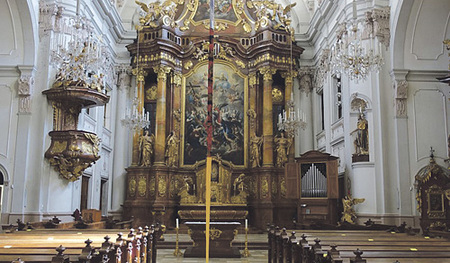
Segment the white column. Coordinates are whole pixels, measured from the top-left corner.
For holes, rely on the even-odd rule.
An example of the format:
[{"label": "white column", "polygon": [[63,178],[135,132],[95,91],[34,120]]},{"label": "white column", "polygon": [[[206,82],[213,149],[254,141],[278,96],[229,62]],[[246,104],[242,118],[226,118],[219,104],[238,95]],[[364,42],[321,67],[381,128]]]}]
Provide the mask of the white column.
[{"label": "white column", "polygon": [[110,183],[109,191],[111,196],[110,201],[110,213],[114,215],[116,213],[121,213],[121,206],[125,199],[126,172],[125,168],[129,166],[131,158],[130,143],[132,144],[132,140],[128,140],[130,134],[127,127],[122,125],[121,120],[126,117],[127,101],[130,97],[128,92],[130,88],[130,83],[131,79],[125,67],[119,74],[119,79],[116,94],[116,103],[115,122],[114,142],[115,140],[113,155],[111,159],[113,163],[112,175],[112,179]]},{"label": "white column", "polygon": [[[31,220],[22,216],[30,209],[27,209],[28,201],[28,196],[27,196],[29,184],[28,183],[32,162],[30,159],[31,151],[30,132],[31,134],[31,95],[34,83],[34,67],[28,67],[20,66],[19,69],[21,75],[18,81],[18,88],[19,102],[17,122],[17,129],[15,145],[14,162],[12,188],[12,197],[11,216],[19,218],[23,221]],[[30,198],[34,198],[32,195]]]}]

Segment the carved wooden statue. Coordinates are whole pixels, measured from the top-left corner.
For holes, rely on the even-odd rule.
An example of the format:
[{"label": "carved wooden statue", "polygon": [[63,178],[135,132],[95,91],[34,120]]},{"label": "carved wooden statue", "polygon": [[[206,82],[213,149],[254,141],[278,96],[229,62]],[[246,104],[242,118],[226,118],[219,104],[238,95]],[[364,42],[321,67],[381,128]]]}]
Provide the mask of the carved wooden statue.
[{"label": "carved wooden statue", "polygon": [[354,209],[353,208],[354,205],[361,203],[362,203],[366,200],[363,198],[352,198],[351,195],[347,195],[342,199],[343,207],[344,210],[342,214],[341,223],[347,222],[351,224],[355,224],[356,217],[356,213]]},{"label": "carved wooden statue", "polygon": [[284,137],[284,133],[281,133],[281,137],[277,138],[274,139],[276,146],[276,151],[277,155],[276,164],[277,167],[284,167],[284,165],[288,160],[288,154],[290,147],[292,143],[292,139]]},{"label": "carved wooden statue", "polygon": [[151,161],[153,154],[154,139],[154,135],[149,135],[149,131],[144,131],[144,133],[141,137],[139,141],[139,162],[140,166],[151,166]]},{"label": "carved wooden statue", "polygon": [[167,138],[166,149],[165,153],[166,161],[166,165],[169,167],[177,167],[178,161],[178,150],[179,140],[175,132],[172,131]]},{"label": "carved wooden statue", "polygon": [[251,151],[250,156],[251,167],[260,167],[261,159],[261,153],[262,137],[258,137],[254,131],[250,139],[250,147]]},{"label": "carved wooden statue", "polygon": [[356,137],[354,141],[355,149],[355,154],[358,155],[367,155],[369,154],[368,133],[368,122],[364,115],[365,114],[361,112],[359,115],[357,125],[357,129],[353,132],[356,132]]}]

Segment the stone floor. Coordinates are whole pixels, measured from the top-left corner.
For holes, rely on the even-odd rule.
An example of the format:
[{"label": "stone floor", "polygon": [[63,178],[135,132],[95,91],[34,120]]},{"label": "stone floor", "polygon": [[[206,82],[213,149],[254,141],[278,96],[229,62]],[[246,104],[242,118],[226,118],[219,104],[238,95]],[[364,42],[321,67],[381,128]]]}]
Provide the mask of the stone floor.
[{"label": "stone floor", "polygon": [[[239,259],[233,258],[210,258],[208,262],[215,263],[242,262],[251,263],[263,263],[268,262],[267,254],[267,250],[249,250],[250,254],[247,258],[243,257]],[[186,263],[203,262],[207,261],[203,258],[183,258],[182,256],[176,257],[174,255],[174,249],[158,249],[157,260],[158,263],[181,262]],[[249,234],[248,237],[249,242],[267,242],[267,234]],[[236,246],[243,247],[245,239],[245,235],[241,234],[238,234],[235,239],[234,243]],[[173,242],[177,239],[175,234],[165,234],[164,237],[166,242]],[[179,234],[179,242],[186,242],[190,241],[189,235],[185,234]],[[180,249],[181,252],[184,253],[184,249]],[[243,250],[240,251],[243,253]]]},{"label": "stone floor", "polygon": [[[215,263],[241,262],[256,263],[263,263],[268,262],[267,251],[259,250],[250,250],[250,256],[246,258],[244,257],[238,259],[234,258],[210,258],[208,262]],[[181,262],[186,263],[203,262],[207,261],[203,258],[184,258],[181,256],[177,258],[173,254],[175,250],[162,249],[158,249],[157,261],[158,263]],[[185,252],[182,249],[181,252]]]}]

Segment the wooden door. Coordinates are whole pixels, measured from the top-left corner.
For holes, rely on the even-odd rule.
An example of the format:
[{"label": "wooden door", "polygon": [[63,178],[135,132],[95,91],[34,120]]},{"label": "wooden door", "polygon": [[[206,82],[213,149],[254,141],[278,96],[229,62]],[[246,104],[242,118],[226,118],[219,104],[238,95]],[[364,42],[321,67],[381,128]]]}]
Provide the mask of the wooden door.
[{"label": "wooden door", "polygon": [[89,185],[90,177],[86,176],[82,176],[82,180],[81,195],[80,207],[80,211],[86,210],[88,205],[88,201]]}]

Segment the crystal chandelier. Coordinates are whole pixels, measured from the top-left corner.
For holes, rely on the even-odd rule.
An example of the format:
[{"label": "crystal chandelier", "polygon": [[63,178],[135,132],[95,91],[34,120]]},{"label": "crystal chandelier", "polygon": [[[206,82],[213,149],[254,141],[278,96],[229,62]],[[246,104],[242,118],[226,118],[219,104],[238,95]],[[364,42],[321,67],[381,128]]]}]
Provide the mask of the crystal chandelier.
[{"label": "crystal chandelier", "polygon": [[307,123],[305,114],[299,109],[298,108],[297,113],[294,108],[294,103],[292,93],[291,95],[291,99],[287,104],[288,108],[288,112],[287,113],[284,109],[283,112],[278,115],[278,121],[277,126],[279,131],[282,132],[286,132],[289,138],[293,138],[297,132],[299,127],[300,127],[304,130],[306,127]]},{"label": "crystal chandelier", "polygon": [[76,17],[68,18],[63,18],[58,21],[57,29],[53,38],[50,44],[51,48],[50,60],[53,67],[57,69],[56,77],[54,87],[76,86],[81,87],[90,88],[101,92],[104,86],[104,81],[106,69],[106,49],[101,37],[95,35],[93,26],[86,18],[79,15],[78,4]]},{"label": "crystal chandelier", "polygon": [[337,33],[337,39],[331,49],[331,60],[330,62],[333,73],[341,73],[347,75],[352,80],[357,80],[355,81],[366,79],[368,75],[371,71],[378,71],[384,62],[381,53],[381,47],[379,44],[378,48],[373,48],[375,39],[372,32],[368,32],[364,30],[366,20],[358,20],[356,13],[356,4],[354,0],[353,5],[353,19],[349,22],[344,22],[340,24],[340,28]]},{"label": "crystal chandelier", "polygon": [[131,112],[128,112],[127,116],[123,119],[121,121],[122,125],[129,127],[134,130],[138,130],[140,129],[147,128],[150,124],[149,116],[149,112],[145,112],[145,108],[140,114],[138,110],[139,100],[140,99],[136,98],[135,97],[132,104],[132,108]]},{"label": "crystal chandelier", "polygon": [[[138,94],[138,88],[136,88],[135,93],[135,97],[133,101],[132,106],[131,112],[128,112],[124,119],[121,120],[122,125],[124,125],[136,131],[136,130],[145,129],[143,128],[148,129],[150,124],[149,116],[149,112],[146,112],[144,107],[140,111],[139,104],[140,100]],[[137,32],[137,54],[136,58],[139,58],[139,29]],[[136,70],[138,73],[139,69],[139,59],[137,59],[136,66]]]}]

